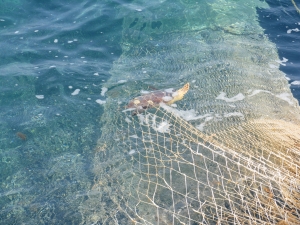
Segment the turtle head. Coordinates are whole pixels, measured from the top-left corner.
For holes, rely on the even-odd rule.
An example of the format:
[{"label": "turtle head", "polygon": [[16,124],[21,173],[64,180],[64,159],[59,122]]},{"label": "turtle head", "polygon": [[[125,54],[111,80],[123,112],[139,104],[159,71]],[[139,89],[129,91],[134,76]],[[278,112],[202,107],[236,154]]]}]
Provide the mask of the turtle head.
[{"label": "turtle head", "polygon": [[170,101],[166,103],[168,104],[172,104],[177,101],[181,100],[188,91],[190,86],[189,83],[186,83],[182,88],[176,91],[172,94],[173,99]]}]

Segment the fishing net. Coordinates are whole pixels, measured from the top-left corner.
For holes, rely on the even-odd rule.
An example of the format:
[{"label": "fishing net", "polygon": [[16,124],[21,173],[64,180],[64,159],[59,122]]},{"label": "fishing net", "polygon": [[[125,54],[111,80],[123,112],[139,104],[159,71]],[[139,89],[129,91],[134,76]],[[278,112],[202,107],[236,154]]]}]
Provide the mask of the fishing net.
[{"label": "fishing net", "polygon": [[[102,134],[95,150],[94,167],[95,179],[85,203],[81,207],[81,212],[85,222],[98,224],[298,224],[300,219],[299,165],[300,151],[299,107],[297,102],[292,96],[284,74],[279,71],[279,65],[283,63],[278,58],[275,46],[269,42],[256,21],[255,7],[267,7],[263,1],[185,1],[153,1],[149,3],[137,1],[120,10],[120,15],[125,17],[123,27],[122,57],[115,62],[111,72],[112,76],[108,84],[107,100],[101,126]],[[130,100],[154,86],[158,89],[179,88],[190,82],[190,89],[183,99],[170,106],[162,104],[135,116],[124,107]],[[170,21],[169,17],[178,18],[177,23]]]},{"label": "fishing net", "polygon": [[[116,148],[128,159],[115,162],[101,162],[109,166],[103,173],[104,177],[99,177],[92,190],[105,191],[104,185],[111,185],[114,191],[104,194],[111,197],[115,207],[114,215],[117,223],[125,224],[129,221],[119,221],[124,213],[133,222],[144,224],[258,224],[268,223],[275,224],[285,220],[289,224],[297,224],[299,220],[299,143],[297,143],[300,134],[298,126],[282,121],[260,120],[244,123],[239,127],[233,127],[225,131],[211,135],[204,134],[179,117],[169,112],[163,108],[159,108],[152,113],[148,112],[133,119],[126,117],[118,119],[118,123],[122,129],[117,131]],[[108,146],[99,146],[99,153],[103,157],[104,151]],[[113,152],[117,149],[109,148]],[[111,167],[118,167],[123,169],[116,169]],[[131,162],[130,167],[126,161]],[[110,156],[112,159],[117,156]]]}]

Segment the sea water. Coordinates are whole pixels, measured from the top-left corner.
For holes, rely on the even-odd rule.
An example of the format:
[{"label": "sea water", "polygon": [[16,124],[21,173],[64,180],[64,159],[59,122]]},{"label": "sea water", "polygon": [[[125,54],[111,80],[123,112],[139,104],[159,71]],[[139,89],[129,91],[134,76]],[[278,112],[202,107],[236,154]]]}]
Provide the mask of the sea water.
[{"label": "sea water", "polygon": [[[207,45],[211,34],[208,30],[214,30],[234,33],[238,35],[248,35],[253,27],[239,28],[238,15],[230,15],[238,21],[230,27],[220,24],[208,27],[206,21],[216,17],[222,22],[222,8],[215,7],[213,13],[209,10],[209,6],[218,2],[213,0],[203,1],[182,1],[186,8],[178,1],[156,1],[152,4],[161,4],[161,12],[148,13],[144,23],[134,19],[129,22],[130,14],[142,12],[157,6],[136,1],[102,1],[92,0],[42,1],[32,0],[22,1],[18,0],[12,1],[5,0],[0,2],[0,128],[0,224],[85,224],[91,221],[97,221],[97,218],[87,220],[83,215],[88,209],[85,203],[94,185],[94,166],[92,162],[95,154],[98,138],[102,135],[103,113],[108,91],[119,85],[129,85],[127,96],[138,96],[141,90],[150,91],[149,85],[155,83],[156,88],[166,89],[175,87],[183,75],[176,72],[184,69],[184,64],[176,64],[176,58],[181,55],[168,56],[171,64],[163,64],[154,72],[147,69],[147,62],[141,65],[132,65],[130,60],[119,59],[134,54],[132,46],[135,42],[145,46],[142,57],[155,51],[167,52],[169,48],[185,45],[189,40],[187,35],[180,40],[169,42],[167,37],[159,36],[160,32],[171,31],[174,21],[180,26],[187,26],[186,31],[202,31],[203,44]],[[290,0],[283,1],[267,1],[271,8],[256,8],[257,18],[268,39],[277,45],[280,62],[280,68],[285,74],[295,98],[300,99],[299,88],[299,41],[300,17]],[[112,69],[118,61],[126,64],[123,68],[140,67],[140,72],[130,78],[121,73],[117,76]],[[239,102],[244,96],[239,93],[228,95],[215,85],[216,94],[213,98],[232,103]],[[211,63],[215,65],[223,62],[213,62],[203,54],[197,63],[209,72]],[[122,105],[129,101],[129,97],[122,98],[122,93],[110,92],[110,98],[115,98]],[[191,106],[192,118],[211,118],[212,112],[208,111],[198,115]],[[190,17],[189,24],[177,17],[183,10]],[[203,4],[203,10],[200,16],[193,9],[196,4]],[[230,8],[239,3],[232,0],[222,2]],[[138,32],[131,33],[126,31],[140,24]],[[146,34],[152,28],[155,32],[151,40]],[[99,217],[103,217],[109,209],[104,207]],[[107,85],[107,81],[111,79],[113,73],[114,85]],[[234,112],[226,112],[223,117],[232,116]],[[103,183],[106,189],[112,189],[108,183]],[[249,95],[256,93],[259,90],[253,90]],[[162,60],[158,56],[156,64]],[[168,71],[164,75],[159,71]],[[219,79],[231,79],[225,76]],[[227,68],[219,68],[225,72]],[[204,125],[198,124],[202,130]],[[128,155],[134,154],[134,149]]]}]

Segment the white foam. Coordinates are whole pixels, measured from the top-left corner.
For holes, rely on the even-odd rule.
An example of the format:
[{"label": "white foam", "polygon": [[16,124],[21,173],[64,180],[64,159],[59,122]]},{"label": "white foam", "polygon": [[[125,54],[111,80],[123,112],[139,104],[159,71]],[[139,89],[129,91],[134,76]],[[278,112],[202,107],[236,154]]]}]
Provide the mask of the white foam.
[{"label": "white foam", "polygon": [[211,120],[215,117],[209,116],[205,118],[205,122],[206,122]]},{"label": "white foam", "polygon": [[38,99],[44,99],[44,95],[36,95],[34,96]]},{"label": "white foam", "polygon": [[222,117],[222,116],[216,113],[215,115],[214,113],[215,118],[219,118],[219,121]]},{"label": "white foam", "polygon": [[124,112],[136,110],[136,108],[129,108],[127,109],[121,111]]},{"label": "white foam", "polygon": [[292,31],[296,32],[299,32],[300,30],[297,28],[293,29],[288,29],[287,32],[289,35]]},{"label": "white foam", "polygon": [[95,73],[92,75],[99,76],[99,73],[95,72],[97,73]]},{"label": "white foam", "polygon": [[293,85],[300,85],[300,81],[294,81],[290,83]]},{"label": "white foam", "polygon": [[274,95],[277,97],[287,102],[291,105],[293,105],[294,104],[292,100],[291,99],[292,96],[288,93],[280,93],[282,94]]},{"label": "white foam", "polygon": [[287,58],[283,57],[283,60],[280,62],[287,62],[289,60]]},{"label": "white foam", "polygon": [[142,94],[146,94],[151,93],[149,91],[141,90],[140,93]]},{"label": "white foam", "polygon": [[169,96],[165,96],[161,99],[165,102],[168,102],[172,100],[173,98]]},{"label": "white foam", "polygon": [[253,96],[260,93],[261,92],[269,93],[273,94],[271,92],[264,90],[255,90],[251,93],[253,94],[248,95],[248,97],[252,97]]},{"label": "white foam", "polygon": [[108,89],[105,87],[104,86],[101,90],[101,96],[104,96]]},{"label": "white foam", "polygon": [[220,92],[220,95],[215,98],[218,99],[223,100],[227,102],[231,102],[240,101],[244,99],[246,97],[241,93],[240,93],[233,97],[229,98],[225,97],[226,95],[226,93],[222,92]]},{"label": "white foam", "polygon": [[40,30],[36,30],[33,32],[38,32]]},{"label": "white foam", "polygon": [[[137,116],[139,120],[139,124],[144,125],[145,120],[146,120],[144,115],[140,114],[137,114]],[[127,110],[123,110],[122,112],[126,111]],[[148,124],[147,122],[146,124]]]},{"label": "white foam", "polygon": [[[251,97],[261,92],[269,93],[270,94],[287,102],[291,105],[293,105],[294,104],[292,100],[294,98],[288,93],[283,93],[276,95],[270,92],[271,91],[259,90],[254,90],[252,94],[247,96],[250,97]],[[300,86],[300,81],[299,84]]]},{"label": "white foam", "polygon": [[58,39],[54,39],[54,43],[58,43]]},{"label": "white foam", "polygon": [[206,123],[204,122],[196,126],[197,129],[201,131],[204,131],[204,127]]},{"label": "white foam", "polygon": [[167,111],[172,113],[182,118],[187,121],[195,120],[200,119],[202,119],[211,116],[211,114],[200,115],[196,115],[199,113],[192,109],[186,111],[182,110],[180,110],[176,109],[169,106],[163,103],[160,103],[160,106]]},{"label": "white foam", "polygon": [[139,120],[139,123],[142,125],[146,124],[147,125],[151,125],[151,126],[154,130],[159,132],[162,133],[169,133],[170,131],[169,127],[173,125],[169,124],[167,120],[161,121],[160,121],[158,125],[156,120],[157,116],[152,114],[138,114],[137,116]]},{"label": "white foam", "polygon": [[[197,129],[201,131],[204,131],[204,128],[207,122],[215,118],[212,116],[206,116],[205,121],[200,124],[196,126]],[[205,114],[208,115],[212,115],[210,114]]]},{"label": "white foam", "polygon": [[120,80],[116,83],[126,83],[128,81],[126,80]]},{"label": "white foam", "polygon": [[173,93],[174,91],[174,89],[173,88],[169,88],[164,90],[166,91],[164,92]]},{"label": "white foam", "polygon": [[75,89],[74,92],[71,93],[71,95],[78,95],[80,91],[80,89]]},{"label": "white foam", "polygon": [[283,64],[289,60],[283,57],[283,60],[275,60],[276,62],[284,66],[286,66],[286,64]]},{"label": "white foam", "polygon": [[72,86],[68,86],[69,90],[70,89],[74,88]]},{"label": "white foam", "polygon": [[130,155],[134,154],[136,151],[135,150],[131,150],[127,153]]},{"label": "white foam", "polygon": [[269,64],[269,67],[273,69],[274,68],[278,68],[279,66],[273,64]]},{"label": "white foam", "polygon": [[97,99],[96,102],[101,105],[106,103],[107,102],[99,99]]},{"label": "white foam", "polygon": [[240,112],[233,112],[231,113],[226,113],[225,112],[224,117],[228,118],[226,117],[234,117],[235,116],[244,118],[244,115]]},{"label": "white foam", "polygon": [[126,116],[125,120],[127,123],[131,123],[132,121],[127,117]]},{"label": "white foam", "polygon": [[170,129],[169,129],[171,125],[167,122],[169,121],[163,121],[160,123],[159,124],[156,128],[156,124],[154,123],[153,122],[152,128],[157,131],[161,133],[169,133],[170,131]]},{"label": "white foam", "polygon": [[136,135],[130,135],[132,136],[128,136],[136,139],[140,138]]}]

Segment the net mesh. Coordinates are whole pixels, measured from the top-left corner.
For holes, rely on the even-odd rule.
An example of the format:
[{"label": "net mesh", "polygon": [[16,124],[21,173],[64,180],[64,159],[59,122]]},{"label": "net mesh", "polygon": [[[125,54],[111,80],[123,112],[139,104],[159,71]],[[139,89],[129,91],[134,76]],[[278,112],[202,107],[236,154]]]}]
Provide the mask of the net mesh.
[{"label": "net mesh", "polygon": [[[148,2],[136,1],[125,10],[120,9],[120,14],[124,19],[123,29],[122,56],[115,62],[111,72],[112,76],[108,84],[107,100],[101,126],[102,134],[98,141],[93,163],[95,176],[94,183],[81,210],[85,223],[100,224],[281,224],[300,224],[300,194],[299,163],[300,149],[299,108],[298,103],[292,96],[284,74],[279,71],[280,62],[275,47],[264,35],[256,20],[255,7],[265,7],[265,3],[258,1],[229,1],[154,1]],[[141,89],[146,89],[151,85],[159,89],[182,87],[187,81],[192,85],[182,101],[176,102],[177,106],[161,105],[134,116],[128,111],[124,110],[129,101],[140,94]],[[128,8],[139,9],[134,12],[125,13]],[[171,23],[169,19],[177,17],[178,21]]]},{"label": "net mesh", "polygon": [[[114,171],[110,171],[109,175],[115,174],[115,178],[107,176],[107,180],[114,181],[115,188],[120,194],[114,198],[115,209],[114,213],[115,223],[126,224],[118,220],[124,216],[133,223],[144,224],[299,224],[299,143],[300,131],[298,126],[285,121],[263,120],[257,120],[245,122],[238,127],[232,127],[225,131],[211,135],[206,135],[175,114],[168,112],[168,107],[164,106],[150,111],[133,119],[129,113],[117,119],[121,129],[115,137],[118,148],[129,154],[127,160],[120,163],[124,168],[116,175]],[[94,189],[102,190],[103,177],[96,182]]]}]

